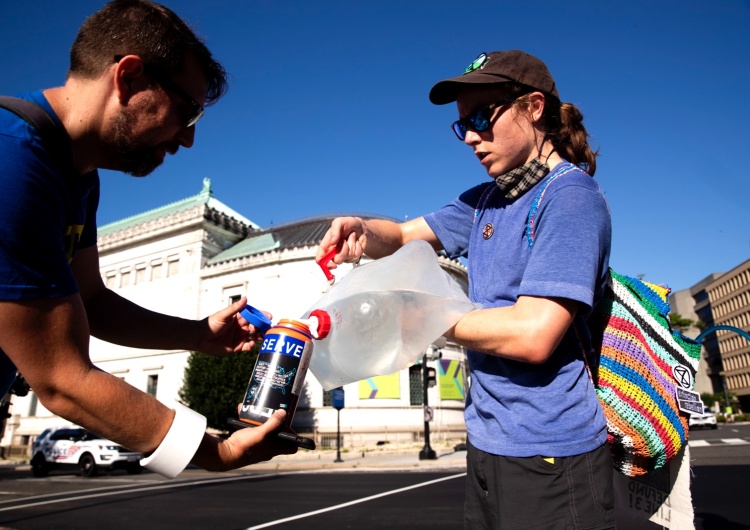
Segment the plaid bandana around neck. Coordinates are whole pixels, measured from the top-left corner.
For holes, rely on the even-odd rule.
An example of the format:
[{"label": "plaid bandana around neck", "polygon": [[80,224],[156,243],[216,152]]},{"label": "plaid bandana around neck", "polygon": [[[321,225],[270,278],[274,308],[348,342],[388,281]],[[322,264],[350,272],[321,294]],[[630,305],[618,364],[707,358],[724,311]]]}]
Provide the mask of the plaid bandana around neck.
[{"label": "plaid bandana around neck", "polygon": [[548,166],[540,162],[538,157],[523,165],[495,178],[496,184],[507,199],[516,199],[525,193],[544,178],[548,174],[550,170]]}]

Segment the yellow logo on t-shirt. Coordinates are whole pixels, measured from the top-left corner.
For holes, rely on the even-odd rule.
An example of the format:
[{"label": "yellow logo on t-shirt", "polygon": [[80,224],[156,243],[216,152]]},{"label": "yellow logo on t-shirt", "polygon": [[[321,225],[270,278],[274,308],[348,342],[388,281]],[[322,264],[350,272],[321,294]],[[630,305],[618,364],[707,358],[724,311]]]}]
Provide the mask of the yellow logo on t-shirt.
[{"label": "yellow logo on t-shirt", "polygon": [[83,231],[84,225],[68,225],[65,229],[63,240],[69,264],[71,262],[81,237]]}]

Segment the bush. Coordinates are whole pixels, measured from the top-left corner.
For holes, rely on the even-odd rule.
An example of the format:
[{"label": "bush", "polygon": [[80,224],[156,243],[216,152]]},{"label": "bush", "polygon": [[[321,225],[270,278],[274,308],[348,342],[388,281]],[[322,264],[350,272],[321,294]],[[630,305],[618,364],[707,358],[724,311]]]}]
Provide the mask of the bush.
[{"label": "bush", "polygon": [[237,405],[242,402],[257,358],[259,347],[257,343],[253,350],[224,356],[215,356],[194,352],[190,354],[184,377],[183,387],[178,394],[181,402],[207,418],[208,426],[220,430],[227,430],[227,417],[237,418]]}]

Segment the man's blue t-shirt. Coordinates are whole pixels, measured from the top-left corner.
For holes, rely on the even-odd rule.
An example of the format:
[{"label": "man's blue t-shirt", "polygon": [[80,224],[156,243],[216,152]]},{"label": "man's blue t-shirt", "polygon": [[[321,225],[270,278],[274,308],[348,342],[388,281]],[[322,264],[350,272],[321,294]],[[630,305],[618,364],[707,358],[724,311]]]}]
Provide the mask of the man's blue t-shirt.
[{"label": "man's blue t-shirt", "polygon": [[[96,244],[96,214],[99,198],[99,178],[96,170],[83,176],[73,173],[69,142],[61,149],[66,156],[55,158],[34,128],[14,113],[0,107],[0,218],[0,300],[30,300],[56,298],[76,293],[78,288],[69,264],[77,248],[84,248]],[[62,130],[62,125],[41,91],[20,96],[42,106]],[[0,371],[0,397],[8,390],[3,385],[10,377],[7,369]],[[0,367],[8,365],[6,355],[0,351]]]},{"label": "man's blue t-shirt", "polygon": [[610,213],[601,189],[593,178],[577,169],[556,179],[548,186],[536,216],[534,245],[532,250],[525,236],[529,209],[542,182],[514,201],[506,199],[493,181],[468,190],[450,204],[424,217],[450,257],[468,256],[470,299],[488,308],[514,305],[519,296],[557,297],[575,300],[581,303],[576,319],[551,357],[544,364],[530,364],[468,350],[471,382],[465,413],[467,428],[472,445],[491,454],[516,457],[542,456],[561,457],[585,453],[598,447],[606,441],[606,421],[584,364],[579,336],[587,351],[591,350],[586,318],[602,294],[606,282],[611,238]]}]

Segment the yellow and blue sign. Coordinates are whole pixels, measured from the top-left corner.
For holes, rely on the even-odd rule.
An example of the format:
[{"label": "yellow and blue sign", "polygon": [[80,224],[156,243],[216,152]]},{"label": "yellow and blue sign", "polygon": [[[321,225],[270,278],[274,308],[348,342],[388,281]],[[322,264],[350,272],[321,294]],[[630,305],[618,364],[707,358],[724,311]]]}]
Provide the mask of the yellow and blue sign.
[{"label": "yellow and blue sign", "polygon": [[439,376],[438,376],[440,396],[441,400],[459,400],[463,401],[465,398],[465,394],[463,370],[463,366],[459,360],[440,359],[438,364],[439,366]]},{"label": "yellow and blue sign", "polygon": [[359,399],[400,399],[400,372],[389,375],[381,376],[376,376],[359,381]]}]

